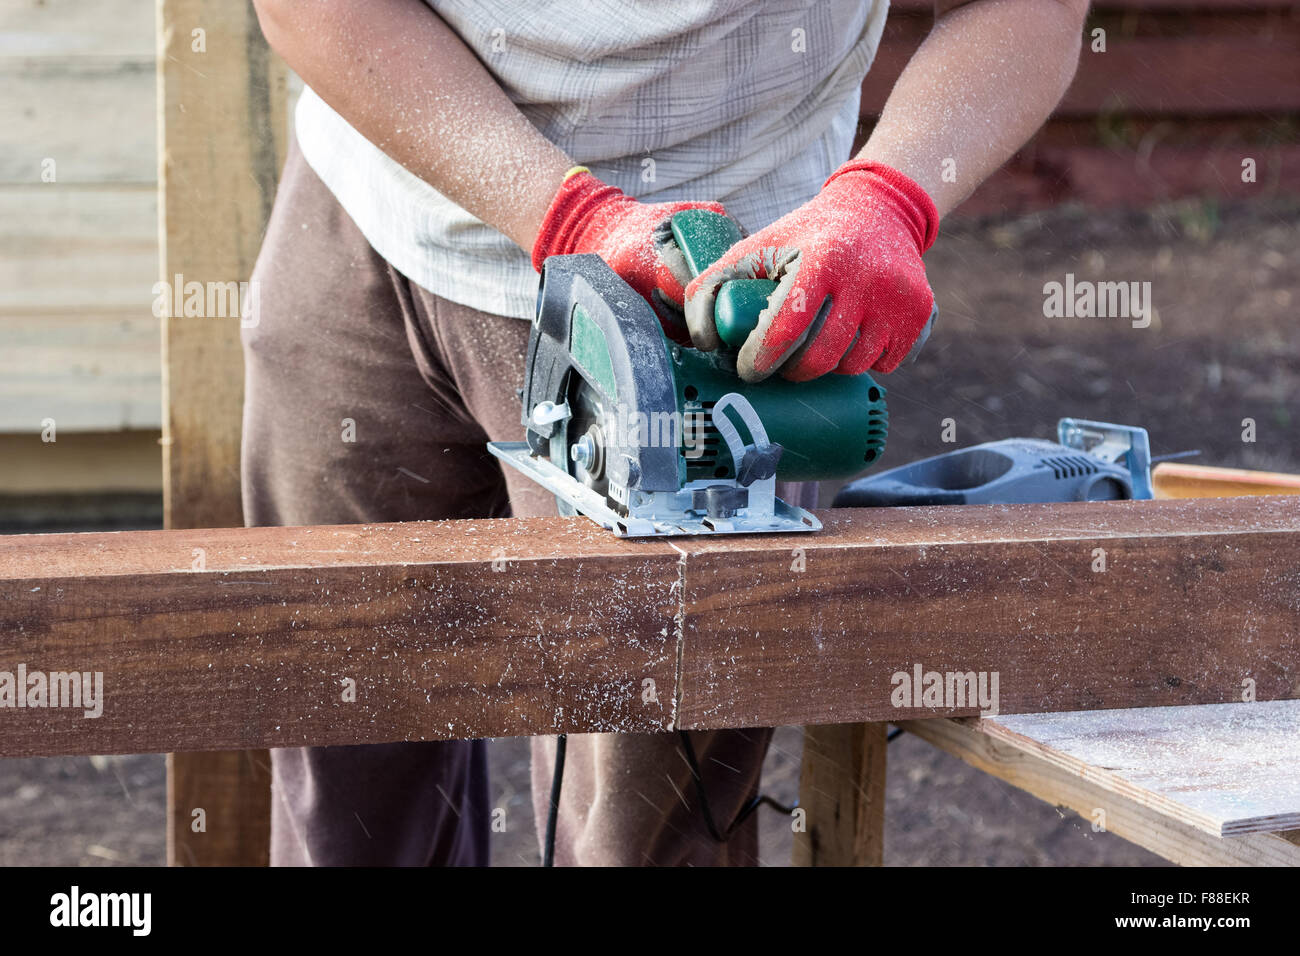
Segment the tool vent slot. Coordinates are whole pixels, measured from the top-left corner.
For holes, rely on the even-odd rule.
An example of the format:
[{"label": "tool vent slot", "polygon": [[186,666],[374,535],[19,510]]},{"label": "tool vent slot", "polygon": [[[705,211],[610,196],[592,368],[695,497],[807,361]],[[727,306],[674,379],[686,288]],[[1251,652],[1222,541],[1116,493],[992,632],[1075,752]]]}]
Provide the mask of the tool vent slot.
[{"label": "tool vent slot", "polygon": [[1083,456],[1054,456],[1043,459],[1043,464],[1052,469],[1054,477],[1058,480],[1080,477],[1097,473],[1099,469],[1095,462]]},{"label": "tool vent slot", "polygon": [[865,436],[866,446],[863,458],[864,463],[869,465],[874,463],[880,456],[886,443],[888,435],[888,412],[886,408],[881,407],[872,410],[868,418]]},{"label": "tool vent slot", "polygon": [[882,409],[871,413],[868,419],[867,436],[872,439],[883,440],[887,437],[888,425],[888,412]]},{"label": "tool vent slot", "polygon": [[687,412],[683,430],[687,448],[698,449],[700,454],[688,461],[688,465],[703,467],[707,466],[712,469],[717,459],[722,442],[721,437],[713,421],[713,409],[717,402],[707,400],[701,402],[702,413],[691,410]]}]

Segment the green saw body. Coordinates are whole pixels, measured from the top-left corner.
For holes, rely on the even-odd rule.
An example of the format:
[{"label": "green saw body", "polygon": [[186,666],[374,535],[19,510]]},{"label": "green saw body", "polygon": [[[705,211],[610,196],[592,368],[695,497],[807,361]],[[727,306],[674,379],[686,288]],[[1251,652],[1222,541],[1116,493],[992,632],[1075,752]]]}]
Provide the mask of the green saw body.
[{"label": "green saw body", "polygon": [[[752,403],[772,440],[785,448],[777,469],[777,478],[786,481],[817,481],[853,477],[879,460],[884,450],[889,426],[885,390],[867,374],[851,376],[832,373],[806,382],[790,382],[776,375],[756,384],[742,382],[735,371],[734,351],[704,352],[669,345],[672,354],[679,409],[690,423],[693,414],[708,413],[716,399],[729,392],[739,393]],[[671,221],[673,235],[693,275],[698,275],[742,237],[731,219],[705,210],[690,210],[676,214]],[[722,343],[736,351],[757,325],[759,316],[777,282],[767,279],[737,279],[720,286],[715,302],[715,321]],[[724,443],[709,441],[701,455],[698,448],[686,447],[687,478],[733,477],[734,465]]]}]

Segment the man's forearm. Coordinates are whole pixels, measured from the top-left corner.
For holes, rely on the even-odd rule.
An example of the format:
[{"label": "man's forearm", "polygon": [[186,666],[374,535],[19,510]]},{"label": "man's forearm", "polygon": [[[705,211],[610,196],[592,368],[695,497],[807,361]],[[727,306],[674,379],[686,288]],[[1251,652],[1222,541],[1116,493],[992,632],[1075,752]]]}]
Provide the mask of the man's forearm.
[{"label": "man's forearm", "polygon": [[927,191],[944,216],[1029,139],[1058,103],[1075,73],[1087,0],[974,0],[940,15],[933,30],[915,54],[892,91],[880,119],[859,157],[887,164],[911,177]]},{"label": "man's forearm", "polygon": [[530,249],[550,201],[572,161],[528,122],[462,40],[420,0],[256,0],[259,19],[269,43],[319,96],[380,149],[474,215],[504,233],[526,250]]}]

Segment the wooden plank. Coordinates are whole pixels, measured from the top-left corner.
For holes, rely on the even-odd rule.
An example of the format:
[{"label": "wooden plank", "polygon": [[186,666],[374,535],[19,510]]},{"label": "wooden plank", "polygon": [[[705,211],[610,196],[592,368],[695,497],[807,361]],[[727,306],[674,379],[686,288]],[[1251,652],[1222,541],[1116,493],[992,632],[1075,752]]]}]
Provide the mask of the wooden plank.
[{"label": "wooden plank", "polygon": [[57,442],[45,443],[40,434],[0,434],[0,495],[24,497],[23,513],[33,510],[28,505],[32,496],[85,495],[136,493],[158,494],[161,490],[161,453],[158,431],[77,432],[56,432]]},{"label": "wooden plank", "polygon": [[[1259,498],[828,511],[823,532],[798,539],[692,539],[681,542],[687,566],[683,630],[681,722],[688,727],[771,726],[891,720],[921,714],[955,716],[979,713],[977,705],[901,711],[890,703],[896,674],[974,672],[999,677],[999,713],[1014,713],[1220,702],[1239,700],[1242,675],[1255,677],[1260,700],[1300,695],[1300,575],[1295,571],[1300,498]],[[1188,623],[1195,622],[1197,638],[1188,641]]]},{"label": "wooden plank", "polygon": [[1007,741],[1163,815],[1216,836],[1300,829],[1300,700],[1271,701],[1084,713],[1007,716],[983,720],[981,731]]},{"label": "wooden plank", "polygon": [[[967,671],[998,675],[1001,714],[1218,702],[1238,699],[1243,673],[1252,676],[1259,700],[1300,697],[1300,575],[1295,570],[1300,514],[1295,498],[1259,498],[829,511],[821,534],[708,541],[622,542],[583,519],[473,521],[304,529],[262,528],[0,538],[0,624],[8,662],[52,670],[102,671],[113,692],[111,710],[93,721],[63,712],[7,712],[0,755],[338,744],[607,730],[697,729],[858,722],[977,713],[976,705],[897,707],[895,673]],[[366,691],[355,705],[336,699],[349,675]],[[649,677],[658,697],[678,704],[646,710],[640,696]],[[1092,573],[1096,548],[1106,549],[1108,571]]]},{"label": "wooden plank", "polygon": [[45,419],[53,419],[61,432],[157,429],[161,426],[159,321],[146,308],[136,311],[18,316],[0,315],[0,433],[41,432]]},{"label": "wooden plank", "polygon": [[797,866],[879,866],[883,864],[887,726],[884,722],[811,726],[805,728],[799,805],[804,811],[805,831],[795,833],[792,862]]},{"label": "wooden plank", "polygon": [[[287,146],[286,69],[264,43],[251,3],[216,0],[158,0],[157,11],[160,273],[165,282],[238,283],[250,278]],[[163,320],[164,516],[168,528],[242,525],[239,477],[243,377],[238,318],[172,317]],[[270,791],[264,777],[231,775],[230,768],[268,763],[268,753],[242,755],[174,756],[169,764],[168,849],[170,863],[264,863],[269,835]],[[209,822],[218,839],[190,831],[190,810],[177,795],[203,795],[222,810],[222,819]],[[203,49],[193,49],[193,30],[204,30]]]},{"label": "wooden plank", "polygon": [[[1294,10],[1295,0],[1094,0],[1092,7],[1093,12],[1160,11],[1185,12],[1195,10],[1235,11],[1244,12],[1263,10]],[[908,16],[932,16],[936,0],[891,0],[890,15],[901,14]]]},{"label": "wooden plank", "polygon": [[[258,251],[285,151],[286,70],[264,44],[251,4],[204,0],[162,0],[159,7],[159,141],[162,152],[159,186],[159,223],[163,282],[181,274],[186,282],[247,282]],[[238,317],[171,318],[164,320],[164,433],[165,503],[169,527],[222,527],[242,524],[239,487],[239,441],[242,411],[242,364]],[[192,52],[190,34],[196,24],[206,29],[206,53]]]},{"label": "wooden plank", "polygon": [[[1242,146],[1240,136],[1227,135],[1215,145],[1183,146],[1157,145],[1146,155],[1136,150],[1094,146],[1031,146],[978,187],[972,197],[958,208],[962,215],[989,215],[1055,206],[1067,198],[1094,208],[1146,206],[1192,195],[1244,200],[1266,200],[1272,197],[1300,195],[1300,146]],[[1244,155],[1257,160],[1257,181],[1247,183],[1241,181],[1241,165]],[[1050,126],[1040,135],[1051,135]]]},{"label": "wooden plank", "polygon": [[1223,840],[1164,815],[1127,797],[1104,788],[1006,740],[982,732],[979,720],[904,720],[901,727],[967,763],[1053,805],[1075,811],[1087,821],[1178,864],[1192,866],[1300,866],[1300,830],[1277,833],[1254,833]]},{"label": "wooden plank", "polygon": [[154,297],[153,288],[158,279],[157,196],[153,187],[125,186],[82,187],[39,183],[27,186],[0,187],[0,283],[0,315],[27,316],[51,313],[60,315],[128,311],[149,317]]},{"label": "wooden plank", "polygon": [[84,55],[130,57],[151,57],[154,52],[154,4],[143,0],[97,0],[93,4],[80,0],[7,0],[0,8],[0,56],[19,56],[42,55],[53,57],[66,57]]},{"label": "wooden plank", "polygon": [[152,55],[138,58],[85,57],[63,58],[22,57],[0,58],[0,82],[5,90],[5,105],[0,107],[0,183],[48,184],[42,163],[53,159],[55,182],[62,185],[115,183],[154,184],[156,177],[155,123],[156,101],[155,63]]},{"label": "wooden plank", "polygon": [[[1282,113],[1300,111],[1300,58],[1294,54],[1300,39],[1300,22],[1279,21],[1269,36],[1112,37],[1104,54],[1092,54],[1085,45],[1074,80],[1053,115],[1057,117],[1077,117],[1104,114],[1160,114],[1172,116],[1207,116],[1244,113]],[[862,87],[860,113],[865,119],[878,116],[897,79],[923,38],[923,30],[912,29],[891,35],[882,45]]]},{"label": "wooden plank", "polygon": [[625,543],[584,520],[540,519],[529,521],[423,522],[389,526],[230,529],[0,537],[0,625],[6,670],[102,672],[105,698],[102,717],[88,719],[77,709],[1,709],[0,755],[258,748],[604,731],[651,732],[672,727],[681,569],[679,553],[661,542]]},{"label": "wooden plank", "polygon": [[1300,475],[1186,464],[1174,462],[1163,462],[1156,466],[1151,475],[1156,496],[1162,498],[1189,498],[1226,497],[1248,495],[1300,495]]},{"label": "wooden plank", "polygon": [[265,749],[167,755],[167,802],[169,810],[169,853],[171,865],[198,866],[268,866],[270,862],[269,821],[252,797],[270,792],[271,778],[269,755]]}]

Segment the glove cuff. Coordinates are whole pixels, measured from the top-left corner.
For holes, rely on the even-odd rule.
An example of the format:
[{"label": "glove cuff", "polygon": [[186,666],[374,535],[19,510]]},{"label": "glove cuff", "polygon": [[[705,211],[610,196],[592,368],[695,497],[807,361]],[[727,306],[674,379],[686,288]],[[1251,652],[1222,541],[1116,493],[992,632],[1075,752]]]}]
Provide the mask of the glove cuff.
[{"label": "glove cuff", "polygon": [[865,174],[871,183],[871,188],[879,194],[885,194],[892,198],[895,205],[912,225],[919,249],[923,253],[931,247],[937,237],[940,217],[934,202],[922,187],[909,177],[890,166],[870,160],[854,159],[844,164],[831,175],[823,185],[823,189],[838,178],[847,174]]},{"label": "glove cuff", "polygon": [[543,219],[531,252],[532,266],[540,273],[544,260],[553,255],[569,254],[574,251],[586,226],[597,208],[626,195],[620,189],[606,184],[590,173],[584,170],[571,172],[559,187]]}]

